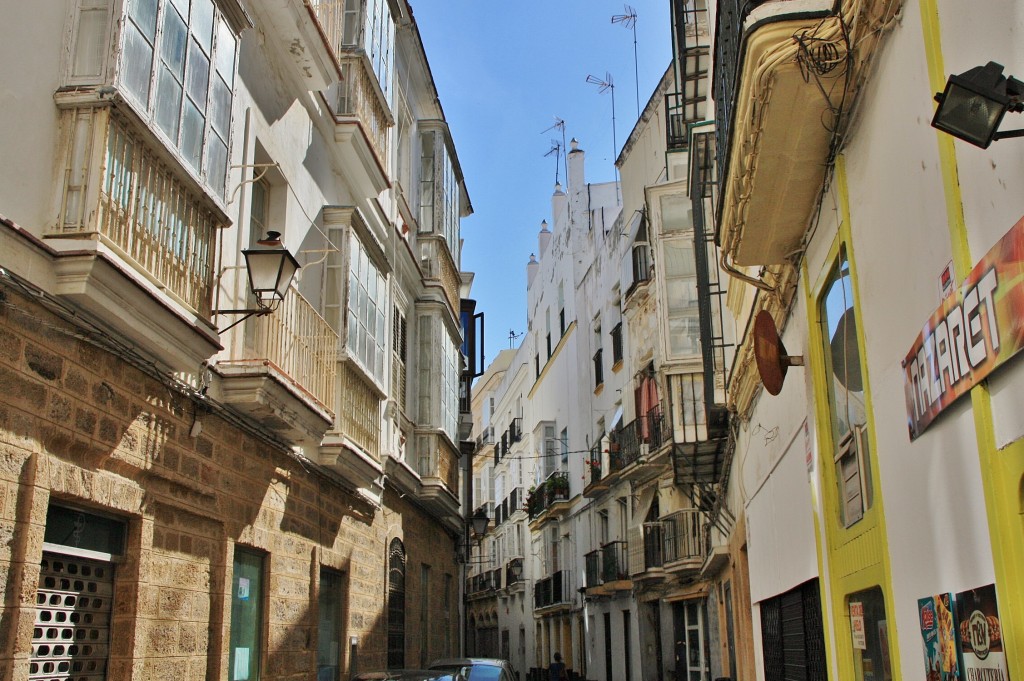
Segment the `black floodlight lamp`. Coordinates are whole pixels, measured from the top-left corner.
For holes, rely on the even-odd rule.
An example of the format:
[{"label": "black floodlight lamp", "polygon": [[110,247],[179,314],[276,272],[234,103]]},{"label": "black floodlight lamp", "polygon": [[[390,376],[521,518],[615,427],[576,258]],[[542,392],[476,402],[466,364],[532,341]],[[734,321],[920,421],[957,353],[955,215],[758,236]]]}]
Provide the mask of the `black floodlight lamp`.
[{"label": "black floodlight lamp", "polygon": [[984,66],[975,67],[959,75],[950,75],[944,91],[935,95],[935,99],[939,104],[931,124],[936,128],[981,148],[987,148],[993,140],[1024,136],[1024,130],[998,131],[1001,120],[1007,111],[1018,113],[1024,112],[1024,84],[1013,77],[1006,78],[1002,75],[1003,66],[995,62],[989,62]]}]

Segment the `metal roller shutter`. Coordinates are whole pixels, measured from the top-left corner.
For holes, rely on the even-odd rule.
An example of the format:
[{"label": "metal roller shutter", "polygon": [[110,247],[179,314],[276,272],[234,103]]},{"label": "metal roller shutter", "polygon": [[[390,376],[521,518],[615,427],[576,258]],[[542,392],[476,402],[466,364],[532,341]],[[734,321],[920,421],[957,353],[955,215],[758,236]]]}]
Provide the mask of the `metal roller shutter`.
[{"label": "metal roller shutter", "polygon": [[113,590],[113,564],[44,552],[36,601],[36,613],[29,678],[33,681],[103,681],[106,677],[110,620]]}]

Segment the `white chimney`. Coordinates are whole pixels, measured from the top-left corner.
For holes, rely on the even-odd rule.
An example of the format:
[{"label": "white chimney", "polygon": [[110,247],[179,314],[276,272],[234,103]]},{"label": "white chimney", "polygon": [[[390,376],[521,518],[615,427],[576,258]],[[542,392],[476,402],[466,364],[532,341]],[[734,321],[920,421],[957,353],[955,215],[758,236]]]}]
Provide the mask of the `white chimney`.
[{"label": "white chimney", "polygon": [[539,270],[540,265],[535,256],[532,252],[530,255],[530,260],[527,266],[528,288],[531,288],[535,278]]},{"label": "white chimney", "polygon": [[548,224],[546,220],[543,220],[541,224],[541,229],[538,235],[538,251],[542,260],[545,256],[546,252],[551,239],[551,233],[548,228]]}]

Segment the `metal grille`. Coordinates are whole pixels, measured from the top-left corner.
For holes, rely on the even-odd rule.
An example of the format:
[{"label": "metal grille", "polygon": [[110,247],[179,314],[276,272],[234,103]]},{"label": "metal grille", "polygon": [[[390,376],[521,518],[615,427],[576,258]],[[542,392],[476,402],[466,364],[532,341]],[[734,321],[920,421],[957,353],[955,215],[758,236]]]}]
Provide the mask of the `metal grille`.
[{"label": "metal grille", "polygon": [[44,553],[41,565],[40,581],[36,599],[37,608],[32,644],[29,678],[35,681],[102,681],[106,675],[110,619],[113,587],[113,565],[106,563]]},{"label": "metal grille", "polygon": [[405,664],[405,572],[406,564],[404,546],[398,538],[392,540],[389,553],[389,560],[387,642],[387,660],[389,669],[403,668]]},{"label": "metal grille", "polygon": [[760,603],[765,677],[766,681],[825,681],[827,674],[822,619],[817,580],[812,580],[778,597]]}]

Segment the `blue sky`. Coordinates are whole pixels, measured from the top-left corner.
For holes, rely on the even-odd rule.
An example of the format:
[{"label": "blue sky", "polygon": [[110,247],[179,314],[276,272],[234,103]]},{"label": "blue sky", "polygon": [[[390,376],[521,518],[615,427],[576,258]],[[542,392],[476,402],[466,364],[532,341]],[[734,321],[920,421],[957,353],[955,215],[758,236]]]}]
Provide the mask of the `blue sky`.
[{"label": "blue sky", "polygon": [[[486,321],[485,362],[490,363],[501,349],[509,348],[509,329],[521,334],[526,328],[526,264],[536,247],[541,220],[550,219],[550,202],[555,180],[555,156],[544,156],[562,133],[550,128],[559,117],[565,121],[566,141],[577,138],[586,153],[586,180],[594,183],[614,180],[611,93],[585,81],[590,74],[603,79],[610,72],[615,86],[616,141],[620,149],[638,117],[632,29],[611,22],[612,16],[625,14],[625,4],[617,0],[529,0],[525,2],[499,2],[495,0],[412,0],[413,9],[474,207],[474,214],[461,223],[464,242],[462,269],[476,273],[472,294]],[[630,3],[638,17],[636,24],[640,108],[644,106],[672,58],[668,0],[636,0]],[[558,175],[564,186],[564,169]]]}]

